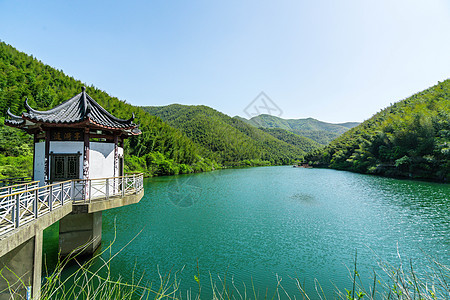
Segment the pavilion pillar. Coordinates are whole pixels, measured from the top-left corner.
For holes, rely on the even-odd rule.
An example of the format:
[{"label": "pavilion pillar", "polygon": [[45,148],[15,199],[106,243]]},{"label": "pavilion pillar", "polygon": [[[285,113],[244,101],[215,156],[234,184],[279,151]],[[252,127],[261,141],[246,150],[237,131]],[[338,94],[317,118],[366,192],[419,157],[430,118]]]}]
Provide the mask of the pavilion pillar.
[{"label": "pavilion pillar", "polygon": [[90,143],[90,139],[89,128],[86,128],[84,134],[84,145],[83,166],[83,179],[85,179],[85,194],[84,196],[86,200],[91,196],[89,191],[90,189],[90,182],[88,181],[89,177],[89,161]]},{"label": "pavilion pillar", "polygon": [[118,171],[117,173],[118,167],[118,136],[116,135],[114,135],[114,177],[117,177],[118,175]]},{"label": "pavilion pillar", "polygon": [[38,140],[37,137],[37,133],[33,134],[33,160],[32,165],[32,179],[34,182],[35,178],[35,171],[36,155],[36,144]]},{"label": "pavilion pillar", "polygon": [[89,157],[90,143],[90,139],[89,128],[87,128],[85,129],[84,138],[84,148],[83,167],[83,179],[89,179]]},{"label": "pavilion pillar", "polygon": [[[114,136],[114,177],[118,177],[119,176],[119,172],[118,171],[119,168],[118,163],[119,165],[118,158],[118,137],[116,133]],[[120,181],[115,178],[114,179],[113,185],[113,189],[114,195],[118,189],[118,185]]]},{"label": "pavilion pillar", "polygon": [[42,183],[43,185],[48,184],[50,179],[49,176],[49,168],[50,162],[49,158],[50,148],[50,132],[51,131],[47,130],[45,132],[45,153],[44,172],[44,183]]}]

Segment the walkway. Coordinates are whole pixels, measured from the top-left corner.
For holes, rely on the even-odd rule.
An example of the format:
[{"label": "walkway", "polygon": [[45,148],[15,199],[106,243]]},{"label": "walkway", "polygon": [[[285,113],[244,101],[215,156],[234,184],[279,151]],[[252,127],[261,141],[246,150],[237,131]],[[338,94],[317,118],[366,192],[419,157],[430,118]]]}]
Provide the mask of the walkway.
[{"label": "walkway", "polygon": [[69,205],[78,210],[83,209],[88,210],[85,212],[98,211],[122,205],[113,204],[117,200],[123,201],[130,195],[137,195],[143,191],[143,174],[135,174],[126,176],[95,179],[80,179],[61,182],[39,187],[37,181],[19,184],[0,188],[0,239],[5,234],[24,225],[34,221],[52,212],[61,207]]}]

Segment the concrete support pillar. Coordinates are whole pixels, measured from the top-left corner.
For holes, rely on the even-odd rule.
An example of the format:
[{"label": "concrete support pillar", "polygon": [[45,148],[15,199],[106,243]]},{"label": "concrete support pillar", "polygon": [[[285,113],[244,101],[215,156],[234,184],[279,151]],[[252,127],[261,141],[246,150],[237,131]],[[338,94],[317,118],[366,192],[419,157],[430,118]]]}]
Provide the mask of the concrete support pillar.
[{"label": "concrete support pillar", "polygon": [[72,213],[66,216],[59,221],[59,246],[62,256],[66,256],[73,252],[75,249],[83,250],[82,254],[90,255],[94,253],[101,243],[102,227],[102,212],[97,212],[93,213]]},{"label": "concrete support pillar", "polygon": [[40,297],[41,284],[42,278],[41,280],[42,273],[43,241],[43,230],[38,230],[34,238],[35,242],[34,245],[34,262],[33,279],[32,298],[35,299],[39,299]]},{"label": "concrete support pillar", "polygon": [[42,229],[36,232],[34,237],[28,240],[1,257],[0,258],[0,269],[1,273],[0,280],[0,300],[7,299],[30,299],[31,296],[34,299],[39,299],[40,295],[42,264],[42,252],[43,234]]}]

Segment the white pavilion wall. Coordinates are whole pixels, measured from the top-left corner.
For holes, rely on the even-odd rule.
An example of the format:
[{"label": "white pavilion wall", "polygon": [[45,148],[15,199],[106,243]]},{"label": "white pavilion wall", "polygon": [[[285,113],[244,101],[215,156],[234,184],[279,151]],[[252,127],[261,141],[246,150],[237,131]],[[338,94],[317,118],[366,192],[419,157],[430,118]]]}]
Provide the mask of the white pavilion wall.
[{"label": "white pavilion wall", "polygon": [[39,180],[40,182],[40,186],[44,185],[45,164],[45,142],[40,142],[35,144],[34,155],[34,180]]},{"label": "white pavilion wall", "polygon": [[[115,162],[115,147],[114,143],[91,142],[90,147],[89,162],[90,160],[89,171],[89,179],[104,178],[109,178],[119,176],[118,165],[114,168]],[[102,180],[98,181],[94,180],[91,183],[91,198],[104,197],[106,193],[106,181]],[[119,191],[119,180],[110,180],[108,181],[110,195]],[[118,147],[118,154],[119,156],[123,155],[123,148]]]},{"label": "white pavilion wall", "polygon": [[[55,154],[77,154],[79,151],[83,156],[84,148],[84,142],[74,141],[51,141],[50,144],[50,149],[49,151],[54,153]],[[82,166],[81,169],[82,171]]]},{"label": "white pavilion wall", "polygon": [[114,177],[114,151],[115,145],[113,143],[90,142],[89,163],[89,179]]},{"label": "white pavilion wall", "polygon": [[[114,166],[115,162],[114,155],[114,143],[109,143],[91,142],[90,147],[89,160],[90,164],[89,169],[89,179],[114,177],[119,176],[118,163],[118,160],[116,168]],[[55,154],[75,154],[79,152],[81,153],[80,157],[79,172],[81,179],[83,175],[84,142],[66,141],[51,141],[49,152],[53,152]],[[44,185],[45,171],[45,142],[40,142],[35,144],[34,175],[34,180],[39,180],[41,186]],[[118,146],[118,157],[123,156],[123,148]],[[51,170],[51,159],[49,162],[49,170]]]},{"label": "white pavilion wall", "polygon": [[[70,141],[50,141],[50,147],[49,152],[53,152],[55,154],[76,154],[79,152],[81,153],[80,158],[79,170],[80,178],[82,178],[83,170],[83,165],[82,161],[84,153],[84,142]],[[35,144],[34,174],[34,180],[39,180],[41,186],[46,184],[44,183],[45,176],[45,142],[40,142]],[[51,158],[49,158],[49,170],[51,170]]]}]

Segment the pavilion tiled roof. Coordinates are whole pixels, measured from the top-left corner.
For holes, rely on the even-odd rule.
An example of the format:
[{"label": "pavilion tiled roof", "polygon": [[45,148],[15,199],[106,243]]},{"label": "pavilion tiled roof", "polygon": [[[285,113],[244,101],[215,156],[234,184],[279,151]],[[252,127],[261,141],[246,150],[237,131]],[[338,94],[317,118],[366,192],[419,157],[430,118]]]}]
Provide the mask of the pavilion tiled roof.
[{"label": "pavilion tiled roof", "polygon": [[53,108],[46,111],[38,111],[31,108],[25,100],[25,107],[27,111],[23,112],[21,116],[17,116],[13,114],[8,110],[8,114],[12,119],[5,120],[5,124],[15,127],[26,129],[26,125],[32,123],[49,124],[53,125],[60,124],[77,124],[84,123],[96,127],[114,130],[119,130],[123,131],[128,135],[136,135],[141,133],[137,124],[133,123],[134,115],[128,120],[124,120],[113,116],[88,95],[83,87],[81,93]]}]

